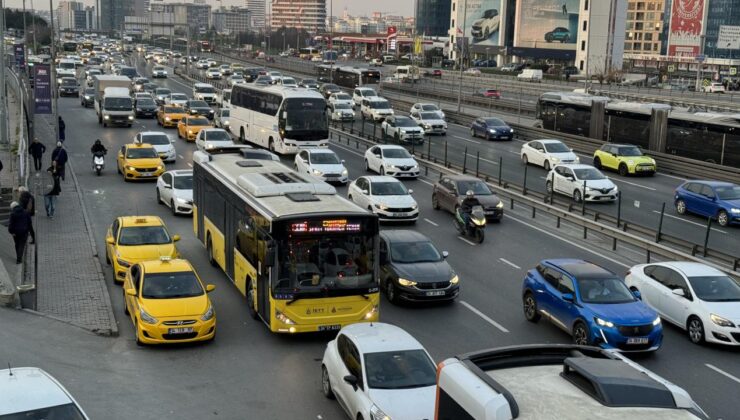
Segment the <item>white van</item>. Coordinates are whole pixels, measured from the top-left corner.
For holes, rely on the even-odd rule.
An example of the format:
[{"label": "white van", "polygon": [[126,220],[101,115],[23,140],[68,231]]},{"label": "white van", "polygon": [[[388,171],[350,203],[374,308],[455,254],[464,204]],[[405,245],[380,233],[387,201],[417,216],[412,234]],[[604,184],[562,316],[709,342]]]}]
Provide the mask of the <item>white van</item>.
[{"label": "white van", "polygon": [[376,96],[372,97],[366,97],[362,99],[361,108],[361,114],[363,119],[371,119],[375,121],[382,121],[389,116],[394,115],[394,111],[388,101],[381,97]]},{"label": "white van", "polygon": [[521,73],[517,75],[517,80],[523,81],[536,82],[541,83],[543,77],[543,73],[541,69],[523,69]]}]

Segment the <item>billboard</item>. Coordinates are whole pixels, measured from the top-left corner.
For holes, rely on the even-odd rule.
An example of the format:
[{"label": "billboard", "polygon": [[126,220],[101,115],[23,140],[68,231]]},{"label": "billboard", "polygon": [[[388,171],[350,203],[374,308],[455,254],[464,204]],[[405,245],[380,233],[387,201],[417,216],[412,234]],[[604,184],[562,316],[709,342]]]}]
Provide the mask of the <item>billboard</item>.
[{"label": "billboard", "polygon": [[51,76],[50,66],[45,64],[37,64],[33,66],[34,76],[34,109],[35,114],[52,114],[52,99]]},{"label": "billboard", "polygon": [[14,44],[14,53],[15,57],[16,65],[19,69],[25,69],[25,45],[23,44]]},{"label": "billboard", "polygon": [[491,46],[500,46],[500,34],[505,24],[502,6],[503,0],[467,0],[467,8],[462,7],[457,11],[456,21],[455,36],[468,39],[472,45]]},{"label": "billboard", "polygon": [[522,0],[517,3],[517,29],[514,40],[514,46],[519,47],[544,49],[575,50],[576,46],[578,29],[580,0]]},{"label": "billboard", "polygon": [[740,49],[740,26],[720,25],[718,39],[716,47],[717,49],[721,49],[736,50]]},{"label": "billboard", "polygon": [[672,2],[669,31],[668,48],[668,56],[676,56],[693,57],[699,54],[701,50],[701,36],[703,32],[704,18],[705,0],[681,0]]}]

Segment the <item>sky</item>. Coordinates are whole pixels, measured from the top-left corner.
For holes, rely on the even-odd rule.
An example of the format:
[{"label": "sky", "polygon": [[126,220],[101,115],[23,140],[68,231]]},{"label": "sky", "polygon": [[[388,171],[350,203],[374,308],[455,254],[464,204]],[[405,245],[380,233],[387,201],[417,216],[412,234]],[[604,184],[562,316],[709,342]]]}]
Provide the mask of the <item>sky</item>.
[{"label": "sky", "polygon": [[[332,1],[333,1],[334,16],[341,16],[344,9],[346,6],[350,15],[369,15],[373,12],[378,11],[392,15],[413,16],[414,6],[414,0],[326,0],[328,9]],[[6,7],[15,8],[21,8],[23,3],[22,0],[5,0]],[[245,4],[244,0],[223,0],[224,6]],[[34,0],[34,6],[37,8],[48,7],[48,0]],[[215,0],[205,0],[214,7],[221,5]],[[82,0],[83,4],[94,5],[94,0]],[[30,9],[31,0],[26,0],[26,6]],[[55,8],[58,4],[58,0],[52,0]]]}]

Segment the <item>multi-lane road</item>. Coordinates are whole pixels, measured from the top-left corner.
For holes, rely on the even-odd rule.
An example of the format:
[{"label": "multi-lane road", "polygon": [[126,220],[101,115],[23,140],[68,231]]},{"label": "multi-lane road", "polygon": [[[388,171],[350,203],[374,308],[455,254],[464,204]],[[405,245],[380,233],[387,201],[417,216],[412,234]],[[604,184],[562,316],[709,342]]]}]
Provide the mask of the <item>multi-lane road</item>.
[{"label": "multi-lane road", "polygon": [[[60,339],[47,331],[38,338],[25,334],[9,350],[35,348],[23,354],[24,362],[42,367],[51,362],[56,375],[78,399],[93,418],[275,418],[343,418],[343,414],[336,402],[325,399],[321,394],[319,369],[324,347],[330,335],[277,336],[249,317],[243,299],[224,274],[208,264],[204,247],[194,238],[191,218],[172,216],[168,209],[156,203],[154,183],[125,183],[115,170],[115,152],[141,130],[161,130],[154,120],[137,120],[132,128],[103,128],[98,125],[93,110],[81,108],[76,98],[59,98],[59,108],[67,124],[67,147],[83,193],[100,254],[104,256],[103,239],[106,229],[117,215],[151,214],[163,217],[171,232],[183,236],[178,246],[183,256],[192,262],[203,279],[218,286],[212,295],[218,318],[219,337],[212,344],[157,348],[137,348],[132,327],[123,313],[120,287],[113,284],[110,269],[104,272],[120,328],[119,338],[92,338],[70,331],[53,349],[39,340]],[[458,238],[450,215],[431,209],[431,179],[423,178],[407,182],[419,204],[421,215],[415,226],[383,226],[383,229],[414,229],[430,237],[440,249],[451,252],[448,260],[461,277],[461,298],[451,305],[394,306],[382,299],[380,320],[402,326],[423,343],[436,361],[471,350],[516,344],[570,342],[570,337],[544,322],[534,325],[524,320],[519,295],[524,274],[542,258],[571,257],[587,259],[623,274],[632,263],[620,256],[568,238],[537,225],[525,216],[509,211],[501,224],[490,226],[485,244],[474,245]],[[740,408],[737,398],[740,387],[740,366],[737,349],[692,345],[680,330],[666,324],[663,348],[651,356],[636,357],[637,361],[688,390],[713,418],[734,418]],[[670,200],[670,190],[681,180],[661,176],[651,179],[623,179],[613,176],[631,200],[642,201],[639,208],[625,202],[625,211],[637,217],[654,218],[655,202]],[[493,162],[505,156],[505,177],[517,183],[522,171],[517,154],[520,143],[490,144],[469,137],[466,128],[453,126],[445,139],[458,151],[467,146]],[[89,168],[89,146],[99,137],[110,151],[104,176],[97,177]],[[331,147],[345,160],[352,179],[364,173],[361,151],[334,143]],[[194,146],[178,139],[173,129],[166,132],[175,140],[179,159],[167,168],[189,169]],[[181,93],[192,94],[189,84],[173,77],[155,82]],[[692,220],[672,220],[665,225],[676,232],[693,232]],[[737,249],[737,232],[727,228],[727,233],[718,232],[714,237]],[[544,172],[530,168],[531,188],[542,188]],[[136,58],[140,74],[149,75],[151,66]],[[346,188],[338,187],[340,194],[346,194]]]}]

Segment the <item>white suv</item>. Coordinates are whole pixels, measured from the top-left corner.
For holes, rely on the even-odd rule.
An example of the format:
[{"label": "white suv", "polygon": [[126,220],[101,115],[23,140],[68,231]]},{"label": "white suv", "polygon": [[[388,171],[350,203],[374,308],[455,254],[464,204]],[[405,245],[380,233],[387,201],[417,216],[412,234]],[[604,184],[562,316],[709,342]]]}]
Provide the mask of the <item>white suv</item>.
[{"label": "white suv", "polygon": [[725,87],[721,83],[715,82],[713,82],[708,85],[702,87],[702,92],[713,93],[725,93]]},{"label": "white suv", "polygon": [[360,106],[363,98],[368,97],[373,97],[378,96],[374,89],[370,88],[362,87],[354,88],[353,95],[354,106]]},{"label": "white suv", "polygon": [[394,115],[394,111],[388,101],[381,97],[376,96],[372,97],[366,97],[362,99],[361,106],[361,115],[363,119],[371,119],[375,121],[382,121],[388,116]]}]

